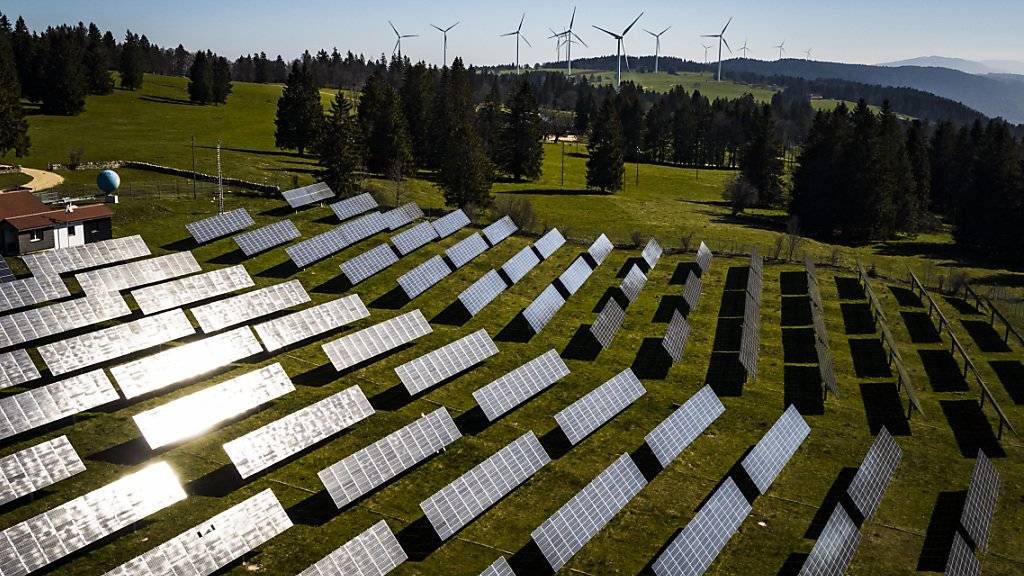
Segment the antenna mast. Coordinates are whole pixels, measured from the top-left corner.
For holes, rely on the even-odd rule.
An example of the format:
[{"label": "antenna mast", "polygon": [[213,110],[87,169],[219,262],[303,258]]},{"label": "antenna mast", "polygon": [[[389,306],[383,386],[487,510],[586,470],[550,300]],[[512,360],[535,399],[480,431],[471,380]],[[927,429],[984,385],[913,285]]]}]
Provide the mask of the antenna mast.
[{"label": "antenna mast", "polygon": [[217,149],[217,183],[218,205],[218,213],[223,213],[224,209],[224,195],[221,156],[221,144],[218,140]]}]

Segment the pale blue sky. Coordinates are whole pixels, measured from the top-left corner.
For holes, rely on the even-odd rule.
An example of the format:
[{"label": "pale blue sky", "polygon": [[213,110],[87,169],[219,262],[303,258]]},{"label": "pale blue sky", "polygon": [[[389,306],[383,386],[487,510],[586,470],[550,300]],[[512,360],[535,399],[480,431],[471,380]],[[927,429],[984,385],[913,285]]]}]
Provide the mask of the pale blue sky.
[{"label": "pale blue sky", "polygon": [[[403,41],[403,51],[412,58],[441,63],[441,36],[430,24],[443,26],[462,21],[449,35],[449,56],[460,55],[473,64],[505,63],[514,60],[514,38],[498,38],[498,34],[516,29],[522,12],[527,12],[523,31],[534,47],[521,46],[523,63],[554,60],[554,40],[547,40],[548,28],[566,27],[574,2],[567,0],[528,1],[494,3],[452,0],[411,1],[323,0],[282,2],[274,0],[164,1],[92,0],[6,0],[0,8],[8,16],[23,14],[33,30],[61,22],[94,21],[103,29],[111,29],[121,38],[126,28],[145,34],[157,44],[175,46],[180,42],[190,49],[207,48],[232,57],[244,52],[263,51],[290,59],[305,49],[337,48],[370,55],[390,53],[395,40],[386,20],[391,19],[402,33],[422,35]],[[633,3],[579,0],[575,28],[591,47],[574,47],[574,57],[615,53],[614,41],[590,25],[621,30],[643,9],[645,15],[626,39],[630,54],[653,54],[654,42],[641,28],[657,31],[671,24],[672,28],[662,39],[662,53],[701,61],[703,57],[700,34],[716,33],[730,16],[735,18],[726,36],[735,51],[747,38],[754,58],[775,58],[778,52],[771,47],[785,39],[788,55],[801,58],[803,49],[814,48],[814,59],[866,63],[876,63],[933,54],[974,59],[1024,59],[1024,2],[988,0],[955,1],[807,0],[756,1],[710,0],[704,2],[652,0]]]}]

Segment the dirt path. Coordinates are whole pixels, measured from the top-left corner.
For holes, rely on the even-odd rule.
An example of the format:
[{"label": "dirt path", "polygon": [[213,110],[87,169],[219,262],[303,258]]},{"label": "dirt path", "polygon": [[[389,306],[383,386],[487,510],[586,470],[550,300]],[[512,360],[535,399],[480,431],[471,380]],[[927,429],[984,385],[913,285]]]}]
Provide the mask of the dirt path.
[{"label": "dirt path", "polygon": [[33,179],[23,186],[34,192],[45,190],[58,186],[64,182],[64,178],[56,173],[43,170],[27,168],[22,168],[21,172]]}]

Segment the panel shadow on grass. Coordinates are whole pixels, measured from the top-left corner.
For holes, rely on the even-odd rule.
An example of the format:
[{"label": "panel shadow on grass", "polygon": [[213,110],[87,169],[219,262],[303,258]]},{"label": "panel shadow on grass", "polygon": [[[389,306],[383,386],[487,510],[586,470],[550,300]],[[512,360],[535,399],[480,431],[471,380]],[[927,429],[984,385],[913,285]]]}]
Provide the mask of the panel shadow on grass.
[{"label": "panel shadow on grass", "polygon": [[845,331],[847,335],[857,335],[876,334],[876,329],[875,322],[871,310],[870,305],[866,303],[842,303],[840,306],[844,324]]},{"label": "panel shadow on grass", "polygon": [[209,263],[221,265],[235,265],[240,264],[248,258],[241,249],[237,248],[229,252],[219,255],[208,260]]},{"label": "panel shadow on grass", "polygon": [[150,449],[149,445],[144,438],[140,436],[92,454],[86,457],[91,460],[126,466],[135,466],[144,462],[158,453]]},{"label": "panel shadow on grass", "polygon": [[993,370],[1013,402],[1018,405],[1024,404],[1024,364],[1016,360],[1008,360],[1006,361],[990,361],[989,363]]},{"label": "panel shadow on grass", "polygon": [[601,346],[591,331],[591,325],[585,324],[578,327],[573,336],[562,351],[561,356],[566,359],[586,361],[591,361],[595,360],[602,350]]},{"label": "panel shadow on grass", "polygon": [[314,287],[312,291],[316,293],[327,294],[340,294],[351,290],[353,286],[349,280],[342,274],[338,274],[338,275]]},{"label": "panel shadow on grass", "polygon": [[915,312],[901,311],[900,314],[908,330],[911,342],[919,344],[932,343],[938,343],[942,341],[940,335],[930,317],[925,312]]},{"label": "panel shadow on grass", "polygon": [[781,326],[807,326],[813,323],[810,297],[805,296],[786,296],[782,298],[781,321]]},{"label": "panel shadow on grass", "polygon": [[809,553],[798,553],[794,552],[789,554],[776,574],[776,576],[798,576],[800,573],[809,556]]},{"label": "panel shadow on grass", "polygon": [[920,297],[913,291],[906,288],[895,286],[889,286],[889,289],[896,299],[900,307],[913,307],[918,308],[922,307],[922,302]]},{"label": "panel shadow on grass", "polygon": [[952,306],[958,313],[966,315],[974,315],[981,314],[980,310],[963,298],[952,296],[944,296],[944,300]]},{"label": "panel shadow on grass", "polygon": [[802,296],[807,294],[808,290],[808,281],[806,272],[789,271],[780,273],[780,288],[782,296]]},{"label": "panel shadow on grass", "polygon": [[632,370],[638,378],[643,379],[661,380],[666,378],[672,365],[672,360],[663,346],[662,338],[645,338],[642,342],[632,365]]},{"label": "panel shadow on grass", "polygon": [[746,304],[746,294],[745,290],[736,290],[728,291],[723,292],[719,313],[719,317],[743,317]]},{"label": "panel shadow on grass", "polygon": [[606,289],[605,293],[601,297],[591,311],[595,313],[601,312],[609,300],[614,299],[624,310],[629,306],[630,302],[619,286],[614,286]]},{"label": "panel shadow on grass", "polygon": [[713,348],[714,351],[739,351],[742,339],[742,330],[743,318],[719,318],[716,327]]},{"label": "panel shadow on grass", "polygon": [[867,297],[865,292],[858,279],[851,277],[834,276],[835,281],[839,298],[841,300],[865,300]]},{"label": "panel shadow on grass", "polygon": [[956,492],[940,492],[937,497],[925,535],[925,540],[918,560],[917,571],[923,571],[940,572],[944,571],[966,499],[966,490]]},{"label": "panel shadow on grass", "polygon": [[679,262],[673,272],[669,281],[669,285],[685,285],[689,276],[690,272],[699,277],[701,273],[699,266],[694,262]]},{"label": "panel shadow on grass", "polygon": [[998,457],[1005,457],[1006,455],[995,434],[990,423],[976,400],[941,400],[940,405],[954,436],[961,453],[965,458],[975,458],[979,450],[984,450],[987,456],[991,458]]},{"label": "panel shadow on grass", "polygon": [[223,498],[242,486],[244,482],[233,464],[226,464],[200,477],[187,483],[185,487],[186,493],[193,496],[201,496]]},{"label": "panel shadow on grass", "polygon": [[440,548],[443,543],[426,516],[422,516],[408,525],[395,535],[402,548],[406,553],[411,561],[422,561],[435,551]]},{"label": "panel shadow on grass", "polygon": [[815,346],[816,342],[815,331],[811,328],[782,328],[782,337],[785,363],[793,363],[800,364],[817,363],[818,358]]},{"label": "panel shadow on grass", "polygon": [[880,378],[892,376],[887,355],[880,341],[876,338],[850,338],[849,342],[850,350],[854,365],[855,372],[858,378]]},{"label": "panel shadow on grass", "polygon": [[650,269],[646,262],[642,257],[632,256],[625,261],[616,274],[616,278],[625,278],[635,264],[644,274],[648,274]]},{"label": "panel shadow on grass", "polygon": [[555,574],[537,545],[531,538],[523,547],[508,558],[508,562],[514,573],[518,574],[534,576],[550,576]]},{"label": "panel shadow on grass", "polygon": [[784,397],[783,408],[793,405],[799,410],[802,415],[819,415],[824,414],[824,400],[822,391],[820,374],[817,367],[786,365],[784,369]]},{"label": "panel shadow on grass", "polygon": [[307,526],[319,527],[341,513],[325,488],[287,509],[288,516],[296,523]]},{"label": "panel shadow on grass", "polygon": [[903,402],[896,384],[892,383],[865,383],[860,385],[860,391],[870,432],[873,435],[877,435],[883,426],[894,436],[905,436],[911,434],[910,424],[904,411]]},{"label": "panel shadow on grass", "polygon": [[932,389],[936,392],[965,392],[969,390],[968,384],[958,363],[949,351],[945,349],[939,350],[920,349],[918,353]]},{"label": "panel shadow on grass", "polygon": [[287,278],[300,271],[291,260],[287,260],[264,270],[258,273],[256,276],[274,278]]},{"label": "panel shadow on grass", "polygon": [[[855,467],[845,467],[840,470],[816,511],[806,532],[803,537],[813,540],[817,540],[836,506],[843,506],[846,511],[855,510],[852,500],[846,493],[857,471]],[[855,515],[850,517],[856,521]]]},{"label": "panel shadow on grass", "polygon": [[495,340],[506,342],[517,342],[522,343],[529,342],[535,334],[521,311],[495,336]]},{"label": "panel shadow on grass", "polygon": [[726,276],[724,290],[728,291],[733,290],[745,290],[746,288],[749,274],[749,266],[735,266],[729,268]]},{"label": "panel shadow on grass", "polygon": [[461,300],[457,299],[431,319],[430,322],[453,326],[461,326],[467,323],[473,317],[467,309],[466,309]]},{"label": "panel shadow on grass", "polygon": [[712,352],[706,377],[706,382],[718,396],[737,397],[742,395],[744,384],[747,378],[745,369],[739,360],[739,354],[735,352]]},{"label": "panel shadow on grass", "polygon": [[652,319],[652,323],[669,323],[673,315],[677,310],[685,317],[689,315],[689,308],[683,297],[679,295],[663,295],[655,312]]},{"label": "panel shadow on grass", "polygon": [[410,301],[404,290],[401,286],[397,286],[388,292],[371,302],[370,307],[379,309],[398,310],[407,305]]},{"label": "panel shadow on grass", "polygon": [[963,326],[982,352],[989,353],[1003,353],[1011,351],[1010,347],[1005,343],[1003,339],[988,322],[981,320],[962,320]]},{"label": "panel shadow on grass", "polygon": [[330,362],[316,367],[293,377],[292,382],[297,385],[312,387],[321,387],[335,381],[338,377],[338,372]]},{"label": "panel shadow on grass", "polygon": [[162,246],[160,247],[164,249],[173,252],[179,252],[193,249],[198,246],[193,237],[189,236]]}]

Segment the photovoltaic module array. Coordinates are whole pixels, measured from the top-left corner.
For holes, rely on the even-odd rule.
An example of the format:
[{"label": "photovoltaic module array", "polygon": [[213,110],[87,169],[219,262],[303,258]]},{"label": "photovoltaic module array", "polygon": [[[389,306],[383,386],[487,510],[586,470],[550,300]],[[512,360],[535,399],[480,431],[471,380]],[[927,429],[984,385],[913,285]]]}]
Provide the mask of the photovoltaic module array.
[{"label": "photovoltaic module array", "polygon": [[697,252],[696,262],[702,273],[702,275],[709,269],[712,263],[713,255],[711,251],[704,242],[701,242]]},{"label": "photovoltaic module array", "polygon": [[358,320],[369,317],[370,313],[357,294],[343,297],[284,316],[255,325],[254,328],[267,351],[272,352],[296,343],[331,331]]},{"label": "photovoltaic module array", "polygon": [[105,266],[151,255],[150,251],[140,235],[134,235],[129,237],[117,238],[70,247],[33,253],[20,256],[33,276],[55,276],[66,273]]},{"label": "photovoltaic module array", "polygon": [[481,234],[474,233],[448,248],[445,252],[446,255],[456,269],[460,268],[487,250],[489,246],[487,242]]},{"label": "photovoltaic module array", "polygon": [[335,369],[341,371],[408,343],[424,335],[432,332],[432,328],[426,320],[421,311],[417,309],[324,344],[322,347]]},{"label": "photovoltaic module array", "polygon": [[687,305],[689,310],[692,311],[698,307],[702,292],[703,286],[701,278],[695,275],[692,269],[688,275],[687,281],[683,293],[683,298]]},{"label": "photovoltaic module array", "polygon": [[601,265],[614,248],[614,246],[605,234],[601,234],[588,249],[588,252],[598,266]]},{"label": "photovoltaic module array", "polygon": [[1000,481],[999,473],[990,460],[983,451],[979,450],[977,456],[960,521],[966,533],[976,545],[979,551],[984,552],[987,547],[988,536],[997,500]]},{"label": "photovoltaic module array", "polygon": [[442,257],[438,255],[425,261],[398,278],[397,282],[409,299],[413,299],[435,285],[450,274],[452,270]]},{"label": "photovoltaic module array", "polygon": [[549,462],[550,458],[531,430],[512,442],[422,502],[420,507],[442,541],[449,538],[520,485]]},{"label": "photovoltaic module array", "polygon": [[234,240],[245,256],[250,257],[270,249],[287,243],[300,237],[300,232],[291,220],[280,220],[280,221],[234,236]]},{"label": "photovoltaic module array", "polygon": [[661,343],[663,348],[672,360],[674,364],[678,363],[682,360],[691,329],[689,323],[678,310],[674,310],[673,314]]},{"label": "photovoltaic module array", "polygon": [[295,306],[309,302],[310,298],[298,279],[270,286],[189,309],[204,332],[208,334]]},{"label": "photovoltaic module array", "polygon": [[953,540],[944,572],[944,576],[980,576],[982,572],[979,560],[959,532],[954,532]]},{"label": "photovoltaic module array", "polygon": [[653,269],[660,259],[663,253],[663,249],[657,241],[652,237],[645,246],[641,254],[642,259],[644,260],[648,267],[648,269]]},{"label": "photovoltaic module array", "polygon": [[363,193],[331,204],[330,207],[334,214],[340,221],[344,221],[374,209],[378,207],[378,203],[370,193]]},{"label": "photovoltaic module array", "polygon": [[0,353],[0,389],[18,385],[41,378],[41,374],[26,350],[20,349],[4,353]]},{"label": "photovoltaic module array", "polygon": [[0,505],[6,504],[24,496],[28,495],[87,470],[66,436],[60,436],[0,458]]},{"label": "photovoltaic module array", "polygon": [[384,520],[380,521],[305,570],[298,576],[384,576],[409,558]]},{"label": "photovoltaic module array", "polygon": [[42,276],[40,277],[31,277],[9,281],[3,284],[3,290],[0,290],[0,313],[70,296],[67,286],[58,276]]},{"label": "photovoltaic module array", "polygon": [[760,319],[760,303],[748,292],[745,297],[744,317],[742,327],[741,345],[739,359],[748,375],[756,377],[758,369],[759,351],[760,347],[759,340],[761,324]]},{"label": "photovoltaic module array", "polygon": [[97,370],[13,395],[0,397],[0,439],[5,439],[96,407],[118,400],[119,396],[102,370]]},{"label": "photovoltaic module array", "polygon": [[437,239],[437,233],[430,222],[421,222],[411,228],[391,237],[390,240],[399,254],[399,255],[404,256],[412,252],[434,240]]},{"label": "photovoltaic module array", "polygon": [[338,229],[342,235],[346,245],[351,245],[366,239],[389,228],[388,221],[384,214],[377,212],[370,213],[343,224]]},{"label": "photovoltaic module array", "polygon": [[621,283],[620,288],[627,299],[631,303],[635,301],[646,284],[647,280],[647,276],[643,272],[638,266],[634,264]]},{"label": "photovoltaic module array", "polygon": [[725,411],[725,408],[710,386],[706,385],[680,407],[645,436],[645,442],[664,469],[677,457]]},{"label": "photovoltaic module array", "polygon": [[440,408],[319,472],[319,477],[337,507],[341,508],[379,487],[410,468],[434,455],[459,438],[461,434],[445,408]]},{"label": "photovoltaic module array", "polygon": [[540,263],[540,260],[532,247],[526,246],[503,264],[501,269],[513,284],[518,282]]},{"label": "photovoltaic module array", "polygon": [[493,268],[459,294],[458,299],[470,314],[473,317],[489,304],[509,286]]},{"label": "photovoltaic module array", "polygon": [[398,262],[399,258],[392,247],[388,244],[381,244],[354,257],[341,264],[340,269],[352,285],[357,284]]},{"label": "photovoltaic module array", "polygon": [[116,293],[101,293],[81,298],[59,302],[6,315],[0,317],[0,348],[5,348],[75,330],[110,320],[130,315],[131,311],[121,295]]},{"label": "photovoltaic module array", "polygon": [[146,259],[76,274],[75,277],[84,292],[88,295],[104,292],[116,292],[165,281],[199,272],[201,268],[191,252],[179,252],[163,256]]},{"label": "photovoltaic module array", "polygon": [[647,391],[631,369],[627,368],[555,415],[554,418],[572,445],[577,444],[643,395]]},{"label": "photovoltaic module array", "polygon": [[302,268],[324,259],[345,249],[349,244],[345,237],[342,228],[338,227],[324,232],[285,248],[286,252],[296,267]]},{"label": "photovoltaic module array", "polygon": [[463,228],[471,223],[467,215],[460,208],[447,214],[435,220],[431,223],[436,232],[437,238],[443,239]]},{"label": "photovoltaic module array", "polygon": [[388,229],[393,231],[406,225],[425,215],[416,203],[411,202],[383,213],[383,218]]},{"label": "photovoltaic module array", "polygon": [[254,286],[254,282],[243,266],[237,265],[191,276],[131,291],[132,296],[144,314],[148,315],[224,295],[235,291]]},{"label": "photovoltaic module array", "polygon": [[295,209],[315,203],[321,202],[334,197],[334,193],[326,183],[322,182],[318,182],[310,185],[281,192],[282,196],[291,208]]},{"label": "photovoltaic module array", "polygon": [[503,555],[493,562],[488,568],[481,572],[479,576],[516,576],[514,572]]},{"label": "photovoltaic module array", "polygon": [[515,223],[508,215],[483,228],[482,232],[484,236],[492,247],[496,245],[517,231],[518,227]]},{"label": "photovoltaic module array", "polygon": [[762,495],[766,492],[810,432],[810,428],[792,403],[783,414],[740,463]]},{"label": "photovoltaic module array", "polygon": [[4,258],[0,255],[0,284],[4,284],[16,280],[16,277],[10,268],[8,264]]},{"label": "photovoltaic module array", "polygon": [[546,233],[539,239],[533,245],[539,255],[545,260],[547,259],[565,244],[565,239],[558,229],[554,228]]},{"label": "photovoltaic module array", "polygon": [[498,349],[484,328],[462,338],[396,367],[395,371],[408,392],[412,396],[424,391],[482,362],[486,359],[498,353]]},{"label": "photovoltaic module array", "polygon": [[547,324],[565,303],[565,300],[553,284],[547,286],[523,311],[523,316],[535,334],[538,334]]},{"label": "photovoltaic module array", "polygon": [[473,392],[473,396],[489,421],[494,421],[509,411],[568,375],[570,371],[556,351],[550,350]]},{"label": "photovoltaic module array", "polygon": [[559,280],[565,288],[569,295],[574,295],[590,276],[593,271],[588,263],[581,257],[575,260],[559,277]]},{"label": "photovoltaic module array", "polygon": [[590,327],[590,331],[594,337],[604,350],[612,345],[611,344],[625,317],[625,311],[614,298],[609,298],[606,302],[604,307]]},{"label": "photovoltaic module array", "polygon": [[841,505],[837,505],[819,536],[801,569],[800,576],[841,576],[846,573],[847,568],[860,541],[861,535],[857,526],[852,520]]},{"label": "photovoltaic module array", "polygon": [[858,510],[866,521],[870,519],[877,510],[885,491],[901,460],[902,451],[886,428],[883,426],[859,467],[847,491]]},{"label": "photovoltaic module array", "polygon": [[186,225],[186,228],[198,244],[202,244],[212,240],[233,234],[254,225],[254,221],[244,208],[238,208],[195,222]]},{"label": "photovoltaic module array", "polygon": [[628,454],[623,454],[549,518],[533,531],[531,536],[552,569],[557,572],[588,542],[648,483]]}]

